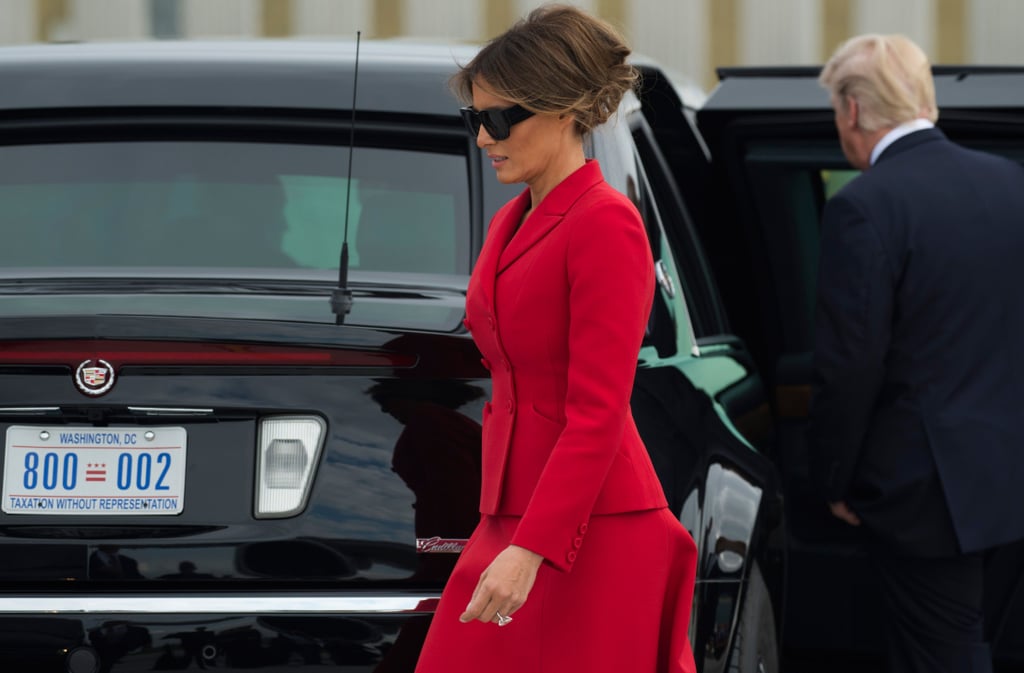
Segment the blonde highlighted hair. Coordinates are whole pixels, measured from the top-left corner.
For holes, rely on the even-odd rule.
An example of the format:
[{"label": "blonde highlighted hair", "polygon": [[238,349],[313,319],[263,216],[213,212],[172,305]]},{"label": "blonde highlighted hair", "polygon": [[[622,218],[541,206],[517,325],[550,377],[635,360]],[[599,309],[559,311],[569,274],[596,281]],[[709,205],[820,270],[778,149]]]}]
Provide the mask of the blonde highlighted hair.
[{"label": "blonde highlighted hair", "polygon": [[490,41],[451,79],[450,86],[463,103],[471,104],[473,85],[484,79],[489,93],[508,100],[536,113],[567,114],[574,116],[576,131],[582,135],[607,120],[615,111],[623,96],[637,84],[638,71],[626,61],[631,51],[620,33],[609,24],[573,6],[553,4],[535,9],[504,33]]},{"label": "blonde highlighted hair", "polygon": [[923,50],[907,37],[899,34],[890,35],[868,34],[849,39],[839,47],[824,67],[818,81],[828,90],[835,101],[856,100],[859,110],[859,127],[869,132],[894,127],[917,118],[926,118],[935,123],[938,117],[931,66]]}]

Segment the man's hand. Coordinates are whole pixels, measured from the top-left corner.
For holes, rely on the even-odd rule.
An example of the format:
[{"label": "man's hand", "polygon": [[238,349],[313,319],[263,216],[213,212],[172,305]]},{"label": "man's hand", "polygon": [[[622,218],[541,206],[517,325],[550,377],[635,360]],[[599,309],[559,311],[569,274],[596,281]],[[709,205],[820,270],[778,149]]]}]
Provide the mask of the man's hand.
[{"label": "man's hand", "polygon": [[859,526],[861,522],[858,516],[849,508],[845,502],[841,501],[829,503],[830,510],[834,516],[842,520],[852,526]]},{"label": "man's hand", "polygon": [[511,545],[497,555],[481,575],[470,602],[465,611],[460,617],[460,621],[465,623],[475,619],[485,623],[499,621],[497,617],[499,613],[504,617],[509,617],[524,604],[535,581],[537,572],[543,560],[542,556],[519,546]]}]

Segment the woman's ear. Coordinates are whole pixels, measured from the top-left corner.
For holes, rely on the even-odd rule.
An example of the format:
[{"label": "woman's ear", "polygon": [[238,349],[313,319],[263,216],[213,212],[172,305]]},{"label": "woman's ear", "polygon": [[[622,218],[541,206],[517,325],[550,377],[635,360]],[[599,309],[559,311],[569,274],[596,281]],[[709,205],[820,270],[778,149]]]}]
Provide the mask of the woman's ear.
[{"label": "woman's ear", "polygon": [[558,116],[559,123],[563,128],[563,130],[566,126],[575,127],[576,123],[576,118],[574,114],[568,113],[563,113]]}]

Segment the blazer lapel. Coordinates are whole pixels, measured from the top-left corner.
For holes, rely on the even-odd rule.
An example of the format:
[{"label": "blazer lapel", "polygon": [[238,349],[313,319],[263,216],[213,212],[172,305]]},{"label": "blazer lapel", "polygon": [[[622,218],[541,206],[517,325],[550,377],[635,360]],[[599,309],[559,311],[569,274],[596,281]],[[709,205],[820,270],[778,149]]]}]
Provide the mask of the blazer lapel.
[{"label": "blazer lapel", "polygon": [[[547,235],[562,219],[571,206],[587,191],[603,179],[598,163],[593,160],[588,160],[585,165],[578,169],[554,188],[522,225],[501,252],[496,272],[501,273]],[[525,209],[525,204],[522,210],[514,209],[517,216],[521,216]]]},{"label": "blazer lapel", "polygon": [[563,219],[563,213],[546,213],[538,212],[531,214],[512,238],[510,242],[501,253],[497,269],[499,274],[520,257],[534,245],[538,242]]}]

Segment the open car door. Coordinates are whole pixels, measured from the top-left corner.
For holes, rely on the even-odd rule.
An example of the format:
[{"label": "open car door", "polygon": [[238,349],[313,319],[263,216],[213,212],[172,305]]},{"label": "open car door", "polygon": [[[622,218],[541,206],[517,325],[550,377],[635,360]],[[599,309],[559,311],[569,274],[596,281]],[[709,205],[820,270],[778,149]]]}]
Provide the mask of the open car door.
[{"label": "open car door", "polygon": [[[817,83],[817,67],[721,69],[720,83],[695,114],[695,122],[666,128],[667,115],[649,115],[691,214],[724,304],[730,331],[745,342],[766,385],[774,420],[774,445],[770,452],[782,476],[785,501],[787,576],[782,626],[784,651],[790,654],[815,651],[843,652],[849,661],[877,657],[884,639],[876,620],[879,595],[870,576],[856,531],[833,517],[809,480],[806,426],[811,396],[811,360],[821,215],[826,200],[857,174],[843,157],[827,92]],[[940,116],[938,126],[955,142],[1024,162],[1024,68],[936,67],[934,71]],[[1024,544],[991,555],[986,590],[987,629],[997,663],[1020,665],[1024,656]]]}]

